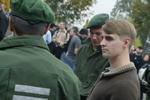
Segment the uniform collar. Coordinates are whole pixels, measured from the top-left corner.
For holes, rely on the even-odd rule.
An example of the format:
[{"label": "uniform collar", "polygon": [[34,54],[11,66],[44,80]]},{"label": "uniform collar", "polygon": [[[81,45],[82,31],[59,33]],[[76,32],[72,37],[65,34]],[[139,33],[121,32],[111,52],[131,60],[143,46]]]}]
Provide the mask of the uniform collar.
[{"label": "uniform collar", "polygon": [[1,41],[0,44],[0,50],[10,48],[24,46],[34,46],[46,49],[48,50],[48,48],[43,39],[42,36],[37,35],[39,36],[36,35],[32,35],[30,36],[25,36],[13,37],[7,38]]},{"label": "uniform collar", "polygon": [[92,43],[90,41],[89,45],[89,49],[90,47],[91,52],[96,53],[102,53],[101,48],[102,47],[95,48],[94,50]]}]

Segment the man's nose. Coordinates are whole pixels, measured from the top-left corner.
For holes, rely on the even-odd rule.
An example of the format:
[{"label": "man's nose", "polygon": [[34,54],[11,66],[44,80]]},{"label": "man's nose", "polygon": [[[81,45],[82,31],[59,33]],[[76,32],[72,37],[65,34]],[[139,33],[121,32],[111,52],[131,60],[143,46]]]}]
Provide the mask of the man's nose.
[{"label": "man's nose", "polygon": [[94,33],[92,38],[95,39],[97,38],[96,33],[95,35]]},{"label": "man's nose", "polygon": [[100,43],[101,46],[104,46],[106,41],[105,40],[104,38],[103,38]]}]

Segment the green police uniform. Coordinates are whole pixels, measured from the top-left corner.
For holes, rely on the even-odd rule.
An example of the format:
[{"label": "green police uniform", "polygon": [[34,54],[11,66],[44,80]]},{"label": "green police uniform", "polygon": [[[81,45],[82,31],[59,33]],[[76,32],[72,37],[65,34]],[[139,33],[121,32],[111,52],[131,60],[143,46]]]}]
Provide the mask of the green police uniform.
[{"label": "green police uniform", "polygon": [[[79,95],[79,84],[80,84],[78,79],[70,68],[50,54],[48,48],[43,39],[42,36],[38,35],[23,35],[25,36],[20,36],[4,39],[4,40],[0,42],[0,100],[80,100]],[[27,21],[32,24],[35,24],[40,22],[44,22],[48,23],[54,21],[54,15],[52,11],[46,3],[42,0],[11,0],[12,14],[12,15],[23,19]]]},{"label": "green police uniform", "polygon": [[45,43],[42,37],[40,36],[23,36],[19,37],[7,39],[6,39],[0,43],[0,100],[79,100],[79,91],[78,87],[79,83],[78,79],[74,74],[70,68],[58,60],[53,56],[50,54],[48,48]]},{"label": "green police uniform", "polygon": [[105,67],[109,66],[108,61],[108,60],[102,57],[101,52],[100,50],[94,51],[93,52],[92,44],[90,43],[88,43],[84,45],[79,49],[77,56],[76,66],[75,73],[79,78],[82,83],[80,90],[80,94],[83,96],[87,96],[89,93],[91,88],[97,79],[100,74],[104,69]]},{"label": "green police uniform", "polygon": [[[82,84],[80,88],[80,94],[82,99],[82,97],[85,98],[90,92],[90,90],[93,85],[97,79],[98,77],[105,68],[109,66],[108,60],[102,57],[101,50],[100,46],[96,51],[94,51],[90,40],[89,42],[88,40],[87,44],[83,45],[79,50],[76,58],[76,68],[74,72],[75,72],[75,73],[79,78]],[[97,14],[99,15],[95,15],[90,21],[87,27],[88,28],[92,29],[97,28],[95,29],[100,28],[101,28],[101,27],[109,17],[107,14]]]}]

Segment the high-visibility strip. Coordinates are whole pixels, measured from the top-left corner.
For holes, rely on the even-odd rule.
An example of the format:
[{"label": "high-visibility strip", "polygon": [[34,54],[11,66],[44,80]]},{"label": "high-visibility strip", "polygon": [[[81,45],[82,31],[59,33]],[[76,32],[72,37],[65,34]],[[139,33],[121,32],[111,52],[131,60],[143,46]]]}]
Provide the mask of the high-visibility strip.
[{"label": "high-visibility strip", "polygon": [[34,97],[24,96],[14,95],[12,100],[49,100],[45,98],[40,98]]},{"label": "high-visibility strip", "polygon": [[15,91],[18,92],[22,92],[35,94],[46,95],[50,95],[50,89],[48,88],[37,87],[33,86],[25,85],[15,85]]}]

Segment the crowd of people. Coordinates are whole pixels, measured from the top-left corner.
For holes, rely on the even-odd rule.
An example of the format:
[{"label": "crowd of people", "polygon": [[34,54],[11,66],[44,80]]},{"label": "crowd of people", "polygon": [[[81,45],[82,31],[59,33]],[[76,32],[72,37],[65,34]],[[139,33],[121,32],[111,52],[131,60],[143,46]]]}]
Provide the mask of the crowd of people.
[{"label": "crowd of people", "polygon": [[[147,100],[150,100],[150,68],[145,72],[144,76],[147,83],[147,90],[143,91],[138,74],[141,74],[141,68],[146,65],[150,65],[150,52],[144,53],[143,47],[132,48],[137,34],[136,30],[133,24],[124,19],[109,19],[109,15],[105,13],[98,14],[91,18],[86,27],[80,29],[76,26],[68,27],[66,23],[62,21],[57,24],[55,22],[55,14],[47,3],[43,0],[10,0],[11,10],[9,17],[4,13],[3,9],[0,9],[0,100],[143,100],[143,93],[146,93]],[[11,35],[7,36],[5,31],[11,31]]]}]

